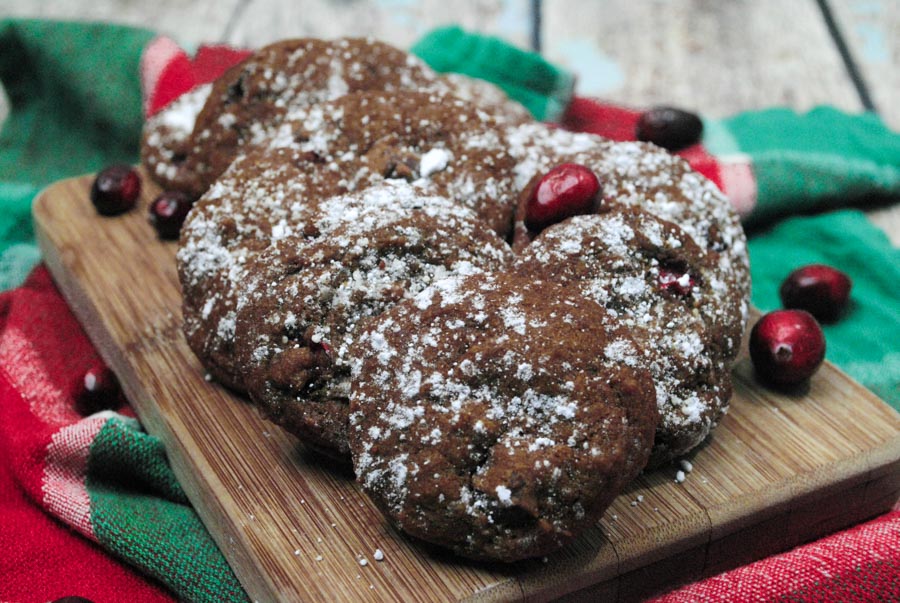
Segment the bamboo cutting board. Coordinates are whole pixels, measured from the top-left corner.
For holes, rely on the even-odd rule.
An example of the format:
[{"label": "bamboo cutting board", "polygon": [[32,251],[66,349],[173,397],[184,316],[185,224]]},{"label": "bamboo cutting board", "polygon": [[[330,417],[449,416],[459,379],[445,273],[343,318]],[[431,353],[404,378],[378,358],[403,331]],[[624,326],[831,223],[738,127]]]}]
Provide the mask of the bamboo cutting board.
[{"label": "bamboo cutting board", "polygon": [[47,266],[94,343],[117,375],[146,429],[164,442],[175,473],[251,598],[260,601],[357,601],[544,600],[567,595],[573,600],[635,601],[664,587],[701,578],[791,547],[885,511],[900,497],[900,415],[830,364],[823,365],[806,391],[784,396],[758,386],[746,355],[736,363],[733,407],[708,444],[690,456],[693,470],[678,484],[675,466],[641,476],[617,499],[599,525],[551,557],[506,566],[469,562],[416,543],[392,530],[354,482],[349,472],[306,453],[295,439],[260,418],[249,404],[206,379],[180,332],[180,297],[174,264],[175,244],[160,242],[146,219],[147,204],[158,190],[147,182],[139,209],[115,218],[98,217],[88,199],[92,176],[61,181],[43,192],[33,206],[37,232]]}]

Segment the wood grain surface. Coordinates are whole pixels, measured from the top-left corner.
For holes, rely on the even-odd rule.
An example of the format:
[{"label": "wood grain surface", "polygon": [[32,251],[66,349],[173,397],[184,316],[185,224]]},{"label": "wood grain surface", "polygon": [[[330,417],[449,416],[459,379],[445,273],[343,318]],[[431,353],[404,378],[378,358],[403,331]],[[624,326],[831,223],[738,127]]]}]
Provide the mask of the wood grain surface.
[{"label": "wood grain surface", "polygon": [[814,1],[755,0],[751,2],[710,2],[703,0],[684,0],[637,2],[626,0],[608,0],[604,2],[544,0],[544,53],[549,59],[569,67],[579,74],[578,93],[640,108],[657,104],[673,104],[713,117],[724,117],[742,111],[783,105],[804,111],[818,104],[830,104],[853,113],[863,108]]},{"label": "wood grain surface", "polygon": [[[890,508],[900,493],[900,415],[828,363],[803,391],[780,394],[758,387],[746,356],[736,363],[733,408],[709,442],[689,458],[694,468],[682,483],[675,482],[676,466],[641,475],[614,503],[600,523],[570,546],[550,557],[506,566],[469,562],[414,542],[391,529],[355,483],[349,471],[304,451],[294,438],[261,419],[248,403],[207,380],[180,333],[180,297],[174,265],[175,244],[160,242],[146,220],[146,207],[157,189],[146,185],[140,208],[114,219],[97,216],[88,199],[91,176],[59,182],[40,194],[33,211],[43,255],[64,295],[106,360],[119,377],[146,430],[163,440],[175,473],[251,598],[258,600],[536,601],[562,597],[572,600],[637,600],[659,589],[722,571],[855,523]],[[381,562],[373,556],[378,548],[385,554]]]},{"label": "wood grain surface", "polygon": [[895,0],[828,0],[826,6],[830,9],[839,33],[843,39],[850,57],[858,70],[860,78],[872,101],[873,107],[882,117],[888,126],[896,130],[900,130],[900,65],[900,3]]},{"label": "wood grain surface", "polygon": [[[526,49],[539,40],[546,57],[578,74],[577,92],[640,108],[662,103],[679,105],[718,118],[744,110],[783,105],[803,111],[816,104],[830,104],[854,113],[865,109],[839,49],[838,36],[859,73],[863,89],[887,124],[896,130],[900,127],[900,5],[896,0],[764,0],[721,2],[685,0],[634,2],[622,0],[463,0],[453,2],[401,0],[219,0],[137,2],[125,0],[0,0],[0,16],[107,21],[145,27],[172,37],[189,50],[200,44],[221,42],[253,48],[280,38],[306,36],[371,35],[405,48],[432,27],[456,23],[473,30],[499,37]],[[886,232],[895,246],[900,245],[900,203],[867,211],[873,223]],[[8,100],[0,88],[0,124],[8,113]],[[837,30],[829,31],[822,11],[830,12]]]}]

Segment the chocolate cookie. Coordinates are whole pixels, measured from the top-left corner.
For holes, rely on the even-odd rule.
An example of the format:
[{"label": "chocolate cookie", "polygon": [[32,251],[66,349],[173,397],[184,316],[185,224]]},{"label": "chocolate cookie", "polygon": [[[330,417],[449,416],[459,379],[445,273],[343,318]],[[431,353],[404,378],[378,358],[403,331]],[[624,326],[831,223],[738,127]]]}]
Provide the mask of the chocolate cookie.
[{"label": "chocolate cookie", "polygon": [[342,38],[337,40],[297,39],[278,42],[261,49],[222,75],[214,84],[203,86],[183,96],[148,121],[145,126],[142,156],[152,176],[163,188],[180,190],[196,198],[200,196],[231,163],[245,145],[264,143],[291,110],[316,104],[361,91],[425,91],[439,95],[450,95],[463,99],[509,123],[530,122],[530,114],[520,105],[512,101],[498,88],[489,83],[459,75],[438,76],[419,59],[387,44],[368,39]]},{"label": "chocolate cookie", "polygon": [[624,485],[640,471],[648,457],[657,418],[653,383],[647,370],[621,362],[620,352],[636,347],[624,326],[614,326],[610,313],[582,295],[552,283],[483,273],[442,280],[369,322],[357,339],[352,363],[350,445],[359,482],[395,526],[409,534],[472,558],[508,561],[541,555],[560,547],[596,521]]},{"label": "chocolate cookie", "polygon": [[[334,101],[291,111],[266,145],[249,147],[195,205],[183,226],[177,266],[183,290],[184,325],[188,342],[213,376],[236,389],[244,388],[233,363],[233,339],[238,293],[248,276],[246,267],[251,258],[290,231],[308,229],[308,211],[321,199],[365,188],[389,180],[413,181],[424,193],[445,197],[471,209],[490,227],[504,235],[510,231],[515,197],[512,175],[513,159],[507,154],[505,139],[492,118],[465,102],[425,93],[366,92],[347,95]],[[317,237],[321,233],[307,232],[308,237]]]},{"label": "chocolate cookie", "polygon": [[312,241],[300,235],[284,237],[254,260],[249,268],[250,279],[245,284],[246,299],[240,303],[236,328],[237,362],[252,400],[273,420],[311,446],[348,457],[347,430],[350,360],[358,355],[353,336],[364,322],[444,277],[481,270],[502,270],[513,260],[506,243],[479,222],[471,211],[445,198],[427,195],[404,181],[389,181],[356,194],[336,197],[320,202],[314,228],[324,235]]},{"label": "chocolate cookie", "polygon": [[[307,38],[281,41],[262,48],[224,74],[214,82],[186,140],[174,147],[163,147],[166,154],[175,154],[178,161],[159,171],[155,169],[150,172],[163,187],[181,190],[198,198],[231,163],[245,144],[263,142],[290,109],[326,101],[360,90],[415,90],[433,85],[436,76],[424,63],[404,52],[386,44],[366,39],[344,38],[331,41]],[[158,152],[158,146],[146,144],[144,156],[148,164]],[[148,139],[157,126],[148,122]]]},{"label": "chocolate cookie", "polygon": [[292,148],[312,155],[329,169],[337,169],[344,174],[351,190],[383,179],[426,180],[434,186],[436,192],[470,208],[491,228],[504,237],[511,231],[517,193],[513,181],[514,159],[510,156],[504,132],[493,118],[476,107],[463,101],[429,93],[397,93],[370,92],[344,96],[338,100],[293,111],[283,122],[270,144],[270,148]]},{"label": "chocolate cookie", "polygon": [[649,466],[656,466],[683,454],[700,444],[726,411],[731,394],[731,364],[738,351],[747,312],[748,281],[745,256],[733,263],[730,255],[700,247],[684,229],[642,210],[630,208],[594,215],[577,216],[543,230],[517,259],[515,270],[527,278],[553,280],[606,307],[633,336],[635,345],[609,354],[628,366],[646,367],[654,378],[660,421]]},{"label": "chocolate cookie", "polygon": [[[699,246],[729,256],[734,264],[746,265],[746,241],[737,215],[726,198],[710,181],[692,170],[685,160],[649,143],[629,142],[613,142],[594,135],[564,131],[542,124],[535,123],[512,127],[507,130],[510,153],[517,159],[516,180],[519,190],[527,189],[528,184],[554,166],[566,163],[581,164],[593,170],[601,184],[601,201],[599,211],[628,207],[637,207],[670,222],[677,224],[689,234]],[[515,223],[514,250],[519,251],[539,233],[529,231],[523,222],[527,192],[520,197]]]},{"label": "chocolate cookie", "polygon": [[[311,222],[318,199],[345,191],[339,174],[305,163],[288,151],[270,152],[264,149],[256,149],[242,157],[196,202],[183,225],[176,260],[182,292],[183,329],[189,345],[215,379],[226,386],[239,390],[244,390],[241,375],[235,370],[233,345],[238,296],[242,285],[249,278],[248,267],[255,256],[286,234],[287,227],[304,229]],[[310,238],[318,237],[319,232],[308,232]]]},{"label": "chocolate cookie", "polygon": [[513,100],[499,87],[491,82],[457,73],[446,73],[439,76],[437,89],[440,90],[440,85],[447,85],[447,94],[476,105],[480,109],[488,113],[498,121],[511,125],[530,123],[535,121],[530,112],[521,104]]},{"label": "chocolate cookie", "polygon": [[190,137],[198,115],[209,97],[212,84],[204,84],[182,95],[154,115],[148,118],[144,124],[141,145],[141,159],[151,177],[165,189],[173,189],[193,192],[199,188],[198,179],[192,172],[182,167],[187,157]]}]

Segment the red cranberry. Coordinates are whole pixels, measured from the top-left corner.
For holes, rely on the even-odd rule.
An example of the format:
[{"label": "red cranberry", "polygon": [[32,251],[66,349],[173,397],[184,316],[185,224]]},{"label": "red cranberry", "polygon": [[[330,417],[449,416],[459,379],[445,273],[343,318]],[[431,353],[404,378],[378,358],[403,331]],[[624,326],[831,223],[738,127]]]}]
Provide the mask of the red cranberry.
[{"label": "red cranberry", "polygon": [[787,308],[793,308],[806,310],[819,320],[825,322],[832,322],[838,319],[847,307],[852,283],[848,276],[839,270],[826,265],[813,264],[796,269],[785,279],[780,288],[780,295],[783,305]]},{"label": "red cranberry", "polygon": [[193,204],[192,198],[183,192],[177,191],[164,191],[151,204],[149,208],[149,219],[161,239],[174,240],[178,238],[182,224]]},{"label": "red cranberry", "polygon": [[703,126],[701,119],[695,114],[672,107],[656,107],[645,112],[640,116],[636,126],[636,138],[641,141],[650,142],[671,151],[676,151],[697,143],[702,136]]},{"label": "red cranberry", "polygon": [[324,353],[326,357],[331,360],[333,356],[332,346],[328,343],[323,341],[317,342],[314,341],[310,343],[310,349],[314,352],[319,352]]},{"label": "red cranberry", "polygon": [[582,165],[569,163],[557,166],[548,171],[533,188],[527,200],[525,211],[525,224],[531,231],[539,231],[553,224],[575,215],[592,213],[600,191],[600,183],[593,171]]},{"label": "red cranberry", "polygon": [[141,180],[136,170],[129,165],[118,164],[107,167],[96,176],[91,189],[90,198],[97,211],[102,215],[110,216],[120,214],[134,208],[141,190]]},{"label": "red cranberry", "polygon": [[673,292],[683,296],[690,295],[693,288],[696,284],[696,281],[688,272],[661,267],[659,271],[659,275],[658,279],[661,287],[664,290]]},{"label": "red cranberry", "polygon": [[123,403],[120,385],[114,373],[105,364],[97,363],[81,376],[75,386],[75,398],[76,408],[80,414],[87,416],[103,410],[114,410]]},{"label": "red cranberry", "polygon": [[793,385],[803,382],[813,375],[822,363],[825,355],[825,338],[820,326],[812,315],[802,310],[777,310],[764,315],[753,328],[750,335],[749,348],[752,361],[758,374],[764,379],[778,385]]}]

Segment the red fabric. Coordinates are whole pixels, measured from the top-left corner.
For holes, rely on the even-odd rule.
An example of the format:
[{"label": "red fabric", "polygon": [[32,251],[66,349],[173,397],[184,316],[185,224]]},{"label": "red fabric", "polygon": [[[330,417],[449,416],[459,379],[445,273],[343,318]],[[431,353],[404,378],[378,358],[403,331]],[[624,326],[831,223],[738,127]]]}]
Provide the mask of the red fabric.
[{"label": "red fabric", "polygon": [[[594,99],[575,97],[561,120],[561,124],[565,129],[596,134],[617,141],[635,141],[635,129],[642,111],[604,103]],[[717,159],[706,150],[700,143],[678,152],[692,167],[696,171],[702,174],[715,183],[720,188],[724,188]]]},{"label": "red fabric", "polygon": [[[75,410],[84,372],[99,362],[99,357],[44,268],[38,267],[20,289],[0,294],[0,551],[0,602],[38,603],[72,595],[85,597],[97,603],[131,601],[174,601],[165,589],[109,555],[99,547],[48,514],[44,488],[45,455],[53,436],[60,429],[80,422],[84,418]],[[112,400],[110,406],[118,405],[121,400]]]},{"label": "red fabric", "polygon": [[208,45],[200,47],[193,61],[193,69],[196,83],[210,82],[216,79],[229,68],[246,58],[253,52],[249,50],[237,49],[221,45]]},{"label": "red fabric", "polygon": [[51,438],[58,429],[82,418],[74,409],[75,386],[79,375],[100,359],[55,288],[46,269],[37,269],[18,290],[0,295],[0,423],[0,434],[7,441],[11,468],[25,492],[36,501],[43,500],[42,483],[44,455]]},{"label": "red fabric", "polygon": [[674,591],[656,599],[651,603],[735,603],[771,601],[814,602],[837,602],[900,601],[900,511],[895,510],[876,519],[780,555],[776,555]]},{"label": "red fabric", "polygon": [[160,37],[151,42],[145,50],[141,63],[141,74],[145,100],[145,111],[148,117],[154,114],[182,94],[199,85],[213,81],[228,69],[250,55],[252,51],[237,49],[220,45],[209,45],[201,47],[193,59],[166,37]]},{"label": "red fabric", "polygon": [[159,81],[155,90],[149,110],[152,114],[164,107],[181,95],[185,91],[190,89],[196,84],[190,60],[185,54],[170,61],[159,77]]},{"label": "red fabric", "polygon": [[[119,603],[129,601],[154,602],[169,602],[174,600],[161,586],[143,577],[129,567],[115,560],[98,546],[75,533],[43,512],[21,489],[11,473],[7,457],[8,450],[4,447],[0,452],[5,460],[0,465],[0,549],[0,601],[8,603],[45,603],[64,596],[83,596],[97,603]],[[7,404],[8,398],[0,397],[0,403]]]}]

